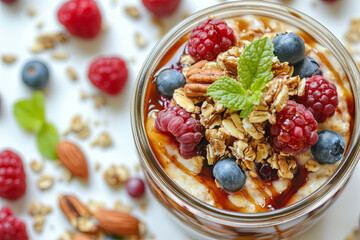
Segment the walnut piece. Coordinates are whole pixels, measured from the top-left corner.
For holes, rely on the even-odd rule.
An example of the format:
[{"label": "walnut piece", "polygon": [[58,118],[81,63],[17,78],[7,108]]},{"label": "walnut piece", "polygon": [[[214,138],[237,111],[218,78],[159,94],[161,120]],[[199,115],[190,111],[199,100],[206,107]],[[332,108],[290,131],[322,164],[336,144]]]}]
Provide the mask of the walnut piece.
[{"label": "walnut piece", "polygon": [[130,174],[128,168],[122,165],[118,166],[114,165],[111,165],[104,173],[104,178],[108,185],[109,185],[113,187],[118,187],[123,185],[127,180],[130,176]]}]

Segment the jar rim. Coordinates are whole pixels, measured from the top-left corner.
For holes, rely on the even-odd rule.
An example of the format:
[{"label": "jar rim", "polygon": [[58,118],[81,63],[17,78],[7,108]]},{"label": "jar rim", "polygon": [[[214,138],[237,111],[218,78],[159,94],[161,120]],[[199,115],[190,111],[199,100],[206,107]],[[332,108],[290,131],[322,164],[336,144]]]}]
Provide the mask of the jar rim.
[{"label": "jar rim", "polygon": [[[309,16],[299,11],[280,4],[260,1],[237,1],[217,4],[202,10],[192,15],[178,24],[153,48],[145,61],[137,77],[137,83],[134,89],[131,111],[131,121],[134,140],[141,162],[142,166],[161,189],[176,202],[182,206],[186,205],[189,210],[198,214],[213,217],[219,221],[219,217],[226,221],[249,222],[268,225],[270,220],[288,221],[310,212],[325,203],[342,188],[350,176],[360,157],[360,139],[356,132],[360,131],[359,109],[360,105],[359,95],[354,94],[360,92],[360,74],[354,61],[343,45],[331,32],[318,22]],[[355,117],[353,130],[348,149],[336,170],[326,182],[314,192],[305,198],[289,206],[271,211],[259,213],[242,213],[222,209],[209,205],[186,192],[169,177],[159,163],[149,144],[144,124],[144,112],[145,92],[152,74],[166,52],[182,37],[189,33],[197,23],[204,20],[210,15],[225,19],[236,11],[236,16],[248,15],[263,16],[284,22],[291,25],[297,24],[297,28],[313,36],[323,46],[329,49],[341,66],[346,74],[352,89],[355,107]]]}]

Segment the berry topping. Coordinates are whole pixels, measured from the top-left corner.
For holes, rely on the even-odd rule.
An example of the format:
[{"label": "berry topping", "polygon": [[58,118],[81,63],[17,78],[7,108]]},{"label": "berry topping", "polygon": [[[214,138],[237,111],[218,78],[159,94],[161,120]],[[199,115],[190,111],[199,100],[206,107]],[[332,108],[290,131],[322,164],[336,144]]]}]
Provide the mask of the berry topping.
[{"label": "berry topping", "polygon": [[236,162],[234,159],[227,158],[221,160],[216,163],[213,169],[213,175],[220,185],[223,190],[233,192],[240,190],[243,187],[245,183],[246,177],[244,173],[240,167]]},{"label": "berry topping", "polygon": [[192,31],[189,38],[188,45],[188,50],[190,55],[197,61],[204,60],[208,60],[210,61],[215,59],[219,53],[227,50],[235,44],[236,40],[234,32],[224,21],[217,19],[208,19],[207,21],[199,23]]},{"label": "berry topping", "polygon": [[304,95],[297,98],[297,102],[302,104],[311,112],[318,123],[322,123],[326,121],[326,119],[333,116],[338,105],[338,97],[336,87],[334,84],[328,82],[322,75],[317,75],[307,79],[306,78],[305,91]]},{"label": "berry topping", "polygon": [[0,211],[0,232],[1,240],[28,240],[25,223],[15,217],[9,207],[5,206]]},{"label": "berry topping", "polygon": [[94,61],[91,64],[88,74],[88,76],[93,85],[102,91],[111,95],[115,95],[119,94],[124,87],[126,83],[128,76],[128,71],[125,62],[121,58],[117,57],[111,57],[107,58],[103,57],[99,57]]},{"label": "berry topping", "polygon": [[22,79],[25,84],[29,87],[35,90],[41,89],[45,87],[47,84],[49,80],[49,71],[47,66],[42,62],[37,60],[32,60],[34,61],[29,61],[24,67],[22,71]]},{"label": "berry topping", "polygon": [[9,4],[16,2],[16,0],[0,0],[3,2]]},{"label": "berry topping", "polygon": [[144,195],[145,191],[145,185],[143,180],[139,178],[134,177],[128,179],[125,184],[126,188],[127,191],[130,196],[134,198],[140,198]]},{"label": "berry topping", "polygon": [[258,166],[258,174],[262,181],[266,182],[271,180],[275,180],[278,179],[277,170],[272,168],[269,163],[265,163]]},{"label": "berry topping", "polygon": [[332,164],[340,160],[344,152],[345,148],[345,142],[342,136],[338,133],[334,131],[330,130],[324,130],[318,134],[318,139],[317,143],[313,146],[311,148],[311,152],[313,156],[319,163],[324,164]]},{"label": "berry topping", "polygon": [[18,199],[25,194],[26,188],[25,175],[21,158],[15,153],[8,150],[6,150],[0,153],[0,197],[6,198],[12,200]]},{"label": "berry topping", "polygon": [[59,22],[64,25],[69,32],[73,35],[79,37],[87,39],[93,38],[98,35],[101,29],[101,24],[102,20],[101,18],[101,14],[95,1],[91,0],[70,0],[62,5],[57,14]]},{"label": "berry topping", "polygon": [[306,110],[304,106],[293,101],[290,99],[284,109],[277,113],[276,118],[276,123],[270,127],[270,133],[273,147],[277,152],[281,152],[285,154],[290,154],[294,153],[297,154],[306,152],[311,146],[315,144],[318,138],[316,131],[317,127],[317,123],[314,118],[312,113],[310,111]]},{"label": "berry topping", "polygon": [[299,75],[300,78],[310,77],[316,75],[321,75],[322,73],[319,64],[313,59],[306,57],[305,57],[303,61],[300,62],[294,66],[294,71],[293,76]]},{"label": "berry topping", "polygon": [[274,55],[277,56],[280,62],[287,62],[291,65],[294,65],[300,62],[304,59],[305,55],[305,45],[303,39],[298,35],[294,33],[286,33],[284,34],[277,34],[272,41],[274,45]]},{"label": "berry topping", "polygon": [[182,0],[142,0],[143,3],[146,8],[152,13],[157,16],[161,16],[159,17],[165,16],[172,15],[170,14],[174,13],[178,6],[181,1]]},{"label": "berry topping", "polygon": [[175,90],[184,86],[186,82],[186,81],[182,73],[174,69],[166,69],[162,71],[161,71],[159,75],[156,78],[156,85],[157,89],[162,96],[167,97],[172,97]]},{"label": "berry topping", "polygon": [[163,110],[159,112],[156,119],[155,126],[159,131],[164,132],[168,132],[172,134],[180,145],[179,147],[181,155],[186,158],[190,158],[197,155],[196,147],[200,142],[202,138],[204,131],[203,127],[196,119],[192,118],[190,114],[186,110],[179,106],[175,106]]}]

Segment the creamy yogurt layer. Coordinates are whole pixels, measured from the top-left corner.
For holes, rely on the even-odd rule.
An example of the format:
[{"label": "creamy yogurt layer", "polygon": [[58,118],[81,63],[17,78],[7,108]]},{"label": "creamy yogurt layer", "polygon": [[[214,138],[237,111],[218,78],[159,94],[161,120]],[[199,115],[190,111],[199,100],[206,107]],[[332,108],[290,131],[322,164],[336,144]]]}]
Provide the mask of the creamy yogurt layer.
[{"label": "creamy yogurt layer", "polygon": [[[238,111],[222,110],[218,118],[208,119],[205,111],[212,111],[213,116],[217,114],[215,109],[222,107],[207,96],[196,96],[189,94],[186,87],[175,90],[174,99],[163,101],[156,92],[155,82],[150,82],[147,93],[145,108],[146,115],[145,126],[149,142],[156,157],[167,173],[179,186],[192,195],[208,204],[227,210],[248,213],[253,213],[269,211],[293,204],[308,196],[319,188],[335,171],[339,163],[327,164],[319,164],[308,149],[305,153],[287,154],[275,153],[269,140],[269,122],[276,120],[276,115],[287,101],[283,99],[278,100],[280,104],[269,110],[270,118],[260,123],[263,128],[259,130],[257,123],[250,121],[256,117],[250,114],[246,119],[241,118],[242,127],[237,125]],[[347,78],[337,62],[331,55],[329,51],[317,43],[305,33],[284,23],[266,18],[251,16],[225,20],[228,26],[232,28],[237,39],[236,46],[219,54],[215,60],[206,62],[200,69],[213,69],[215,75],[222,70],[228,76],[236,78],[236,68],[239,56],[238,52],[244,51],[244,46],[249,45],[252,41],[265,37],[273,39],[277,33],[294,32],[301,36],[305,43],[305,56],[315,60],[319,64],[323,77],[336,86],[339,102],[334,115],[318,125],[317,134],[323,130],[334,130],[342,136],[347,147],[350,140],[353,123],[353,100],[351,88]],[[170,134],[159,131],[155,125],[157,115],[159,111],[163,110],[165,104],[179,105],[192,114],[206,128],[205,139],[202,154],[188,158],[183,157],[179,150],[179,143]],[[228,156],[235,159],[246,176],[245,183],[240,190],[232,192],[224,191],[214,177],[212,171],[215,163]],[[292,75],[293,67],[282,63],[274,56],[272,67],[274,79],[269,82],[262,96],[262,101],[273,85],[282,81],[294,81],[287,86],[287,99],[292,99],[304,89],[305,80]],[[189,73],[194,65],[194,61],[187,53],[182,54],[187,38],[186,36],[169,54],[165,59],[170,59],[175,53],[182,55],[178,60],[182,66],[182,73],[186,76],[189,84]],[[222,126],[229,136],[223,141],[217,141],[227,146],[222,155],[213,149],[211,133],[219,133]],[[259,175],[259,166],[268,164],[278,176],[266,182]],[[247,144],[255,151],[248,153],[241,145],[245,141],[241,141],[243,128]],[[164,61],[158,69],[169,67],[174,63]],[[271,104],[275,104],[276,98],[284,92],[279,91]],[[253,128],[259,132],[250,132]],[[259,111],[255,105],[254,112]],[[279,159],[285,159],[282,163]]]}]

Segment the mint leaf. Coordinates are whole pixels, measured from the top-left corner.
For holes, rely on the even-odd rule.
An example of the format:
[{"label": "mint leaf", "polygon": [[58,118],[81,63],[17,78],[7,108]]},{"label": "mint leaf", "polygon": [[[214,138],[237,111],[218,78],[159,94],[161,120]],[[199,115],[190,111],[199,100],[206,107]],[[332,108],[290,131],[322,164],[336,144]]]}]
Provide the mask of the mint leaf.
[{"label": "mint leaf", "polygon": [[229,77],[221,77],[216,81],[212,84],[211,84],[207,90],[207,94],[215,100],[219,101],[224,106],[233,110],[240,110],[245,108],[249,103],[247,97],[247,92],[243,88],[241,84],[234,79]]},{"label": "mint leaf", "polygon": [[260,91],[264,88],[266,83],[273,78],[273,74],[271,72],[273,53],[273,45],[271,40],[267,37],[252,41],[244,50],[241,55],[239,59],[238,66],[238,74],[241,80],[241,83],[244,89],[250,89],[253,91],[260,90]]},{"label": "mint leaf", "polygon": [[41,153],[45,158],[52,159],[57,159],[56,148],[57,145],[59,141],[59,136],[57,130],[53,124],[45,123],[37,134],[37,142],[38,148]]}]

